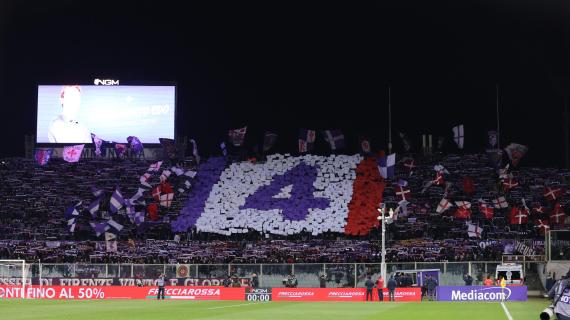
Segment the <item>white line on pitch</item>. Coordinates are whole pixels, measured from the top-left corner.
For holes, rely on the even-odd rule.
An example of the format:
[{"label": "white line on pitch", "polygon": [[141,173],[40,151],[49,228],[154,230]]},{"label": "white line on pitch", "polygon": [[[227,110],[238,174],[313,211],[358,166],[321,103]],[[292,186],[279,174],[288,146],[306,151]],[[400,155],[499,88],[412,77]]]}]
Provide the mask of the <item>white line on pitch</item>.
[{"label": "white line on pitch", "polygon": [[513,320],[513,318],[507,308],[505,304],[503,303],[505,302],[501,302],[501,305],[506,315],[509,320]]},{"label": "white line on pitch", "polygon": [[253,302],[255,303],[238,304],[234,305],[224,306],[217,307],[207,308],[209,310],[218,309],[234,307],[247,306],[252,305],[256,305],[264,303],[267,303],[265,302]]}]

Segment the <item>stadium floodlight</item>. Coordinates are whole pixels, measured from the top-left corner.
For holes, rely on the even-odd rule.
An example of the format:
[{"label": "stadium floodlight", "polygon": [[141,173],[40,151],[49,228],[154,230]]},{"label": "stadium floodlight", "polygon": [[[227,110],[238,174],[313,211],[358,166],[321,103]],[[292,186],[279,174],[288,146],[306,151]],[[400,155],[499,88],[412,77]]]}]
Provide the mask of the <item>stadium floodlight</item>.
[{"label": "stadium floodlight", "polygon": [[0,278],[8,279],[8,283],[13,283],[14,286],[21,286],[21,293],[20,297],[25,298],[26,287],[27,277],[27,269],[28,267],[25,260],[0,260]]},{"label": "stadium floodlight", "polygon": [[[382,240],[381,263],[381,275],[384,280],[386,280],[386,251],[385,244],[386,224],[389,224],[393,222],[394,211],[391,207],[389,210],[389,214],[387,217],[385,214],[386,208],[385,204],[382,203],[378,209],[380,214],[377,219],[381,221],[382,229]],[[384,281],[384,286],[386,285],[387,281]]]}]

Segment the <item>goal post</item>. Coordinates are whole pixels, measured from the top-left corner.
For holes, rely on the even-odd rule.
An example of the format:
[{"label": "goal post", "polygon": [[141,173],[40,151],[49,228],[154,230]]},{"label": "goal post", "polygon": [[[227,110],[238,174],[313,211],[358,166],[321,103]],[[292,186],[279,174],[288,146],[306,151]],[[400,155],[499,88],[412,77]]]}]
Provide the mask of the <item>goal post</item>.
[{"label": "goal post", "polygon": [[25,298],[26,287],[29,280],[28,274],[29,270],[29,265],[23,260],[4,260],[0,259],[0,279],[2,279],[0,284],[10,286],[19,286],[21,289],[21,293],[20,297]]}]

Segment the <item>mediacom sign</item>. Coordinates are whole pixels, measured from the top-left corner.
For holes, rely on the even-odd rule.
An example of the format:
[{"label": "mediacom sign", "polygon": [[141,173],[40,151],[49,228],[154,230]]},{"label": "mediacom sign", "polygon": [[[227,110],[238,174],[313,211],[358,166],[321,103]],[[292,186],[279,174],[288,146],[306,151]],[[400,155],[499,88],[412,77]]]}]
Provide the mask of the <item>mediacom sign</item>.
[{"label": "mediacom sign", "polygon": [[439,301],[527,301],[527,286],[508,286],[504,288],[497,286],[439,286],[437,289],[437,296]]},{"label": "mediacom sign", "polygon": [[[365,301],[365,288],[272,288],[272,300],[275,301]],[[421,288],[397,288],[395,294],[395,301],[421,301]],[[388,301],[388,290],[384,288],[384,301]],[[373,292],[373,296],[374,302],[378,300],[376,288]]]},{"label": "mediacom sign", "polygon": [[[33,299],[56,299],[73,300],[78,299],[82,300],[115,299],[156,299],[158,291],[157,287],[112,286],[89,287],[79,286],[37,286],[26,286],[23,291],[21,287],[9,286],[0,286],[0,299],[22,298]],[[245,292],[245,287],[236,288],[214,287],[165,287],[165,299],[182,300],[244,300]]]}]

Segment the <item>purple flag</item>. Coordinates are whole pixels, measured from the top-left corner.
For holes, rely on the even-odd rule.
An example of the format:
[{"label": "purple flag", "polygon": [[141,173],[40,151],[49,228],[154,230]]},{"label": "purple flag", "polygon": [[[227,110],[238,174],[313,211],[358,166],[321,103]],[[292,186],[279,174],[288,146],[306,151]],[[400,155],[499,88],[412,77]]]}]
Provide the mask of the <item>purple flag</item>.
[{"label": "purple flag", "polygon": [[115,214],[116,213],[123,207],[124,203],[124,199],[121,193],[119,188],[117,187],[113,194],[112,194],[110,202],[110,209],[111,213]]},{"label": "purple flag", "polygon": [[93,218],[96,218],[97,215],[96,214],[99,209],[101,198],[97,198],[88,206],[88,210]]},{"label": "purple flag", "polygon": [[53,150],[54,149],[36,149],[35,156],[36,162],[41,166],[46,165],[49,161],[51,157]]},{"label": "purple flag", "polygon": [[97,237],[101,236],[104,233],[110,229],[110,226],[106,223],[108,222],[103,222],[99,223],[95,222],[90,222],[90,224],[96,234]]},{"label": "purple flag", "polygon": [[115,143],[115,149],[117,157],[122,158],[123,158],[125,153],[127,149],[127,145],[125,144]]},{"label": "purple flag", "polygon": [[143,151],[143,145],[141,141],[135,136],[130,136],[126,138],[135,155],[140,155]]},{"label": "purple flag", "polygon": [[78,162],[81,156],[84,147],[84,143],[80,145],[66,146],[63,151],[63,159],[68,162],[75,163],[73,162]]}]

